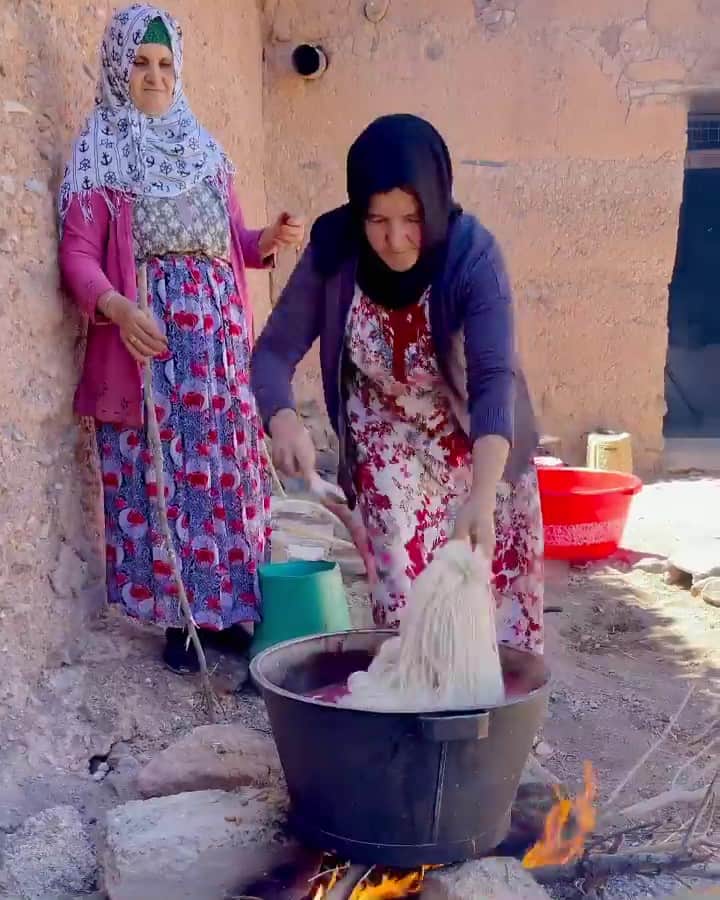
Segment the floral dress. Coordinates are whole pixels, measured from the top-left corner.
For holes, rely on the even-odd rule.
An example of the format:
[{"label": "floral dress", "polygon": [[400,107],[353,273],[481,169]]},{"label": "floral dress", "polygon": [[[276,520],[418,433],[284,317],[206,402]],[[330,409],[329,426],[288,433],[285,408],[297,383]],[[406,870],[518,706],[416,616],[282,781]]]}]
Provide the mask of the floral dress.
[{"label": "floral dress", "polygon": [[[152,362],[153,392],[163,448],[168,516],[193,616],[200,627],[216,630],[259,620],[258,566],[269,558],[270,518],[270,477],[262,427],[248,383],[250,349],[249,329],[230,263],[230,231],[225,205],[217,188],[208,181],[177,199],[139,199],[135,202],[133,233],[136,258],[147,262],[149,305],[168,339],[168,353]],[[133,617],[172,628],[183,625],[175,584],[160,532],[155,472],[145,430],[106,424],[96,426],[104,494],[108,598]]]},{"label": "floral dress", "polygon": [[[464,501],[472,480],[471,444],[453,414],[435,353],[428,318],[428,293],[417,305],[393,311],[376,305],[357,290],[345,330],[349,373],[347,380],[347,412],[355,462],[355,481],[362,513],[378,575],[372,596],[374,620],[378,626],[399,627],[412,583],[429,562],[435,549],[448,540],[459,505]],[[493,563],[499,641],[540,653],[543,645],[543,536],[536,471],[531,466],[515,484],[500,483],[497,494],[496,523],[497,544]]]}]

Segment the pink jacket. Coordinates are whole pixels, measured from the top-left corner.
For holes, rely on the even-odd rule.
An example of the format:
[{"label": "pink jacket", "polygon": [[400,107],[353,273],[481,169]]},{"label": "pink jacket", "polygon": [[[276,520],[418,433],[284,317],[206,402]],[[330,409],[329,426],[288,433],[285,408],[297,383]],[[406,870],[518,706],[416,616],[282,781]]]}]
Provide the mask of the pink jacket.
[{"label": "pink jacket", "polygon": [[[96,302],[106,291],[115,290],[136,302],[137,289],[132,232],[132,202],[125,198],[115,197],[119,215],[112,217],[100,191],[91,196],[92,220],[85,221],[78,199],[74,198],[67,213],[59,249],[59,262],[63,286],[89,319],[86,351],[81,378],[75,395],[74,410],[80,416],[91,416],[102,422],[112,422],[133,427],[141,427],[143,419],[141,370],[123,344],[117,327],[96,314]],[[264,268],[268,263],[260,257],[259,242],[262,231],[246,229],[235,192],[231,187],[230,200],[231,260],[238,292],[246,312],[252,336],[252,316],[244,268]]]}]

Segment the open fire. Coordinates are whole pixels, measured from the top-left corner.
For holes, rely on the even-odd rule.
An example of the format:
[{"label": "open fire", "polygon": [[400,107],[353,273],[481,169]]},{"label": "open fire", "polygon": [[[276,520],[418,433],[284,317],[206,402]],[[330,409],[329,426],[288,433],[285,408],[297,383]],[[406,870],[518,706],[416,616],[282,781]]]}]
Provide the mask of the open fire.
[{"label": "open fire", "polygon": [[[409,872],[403,872],[377,867],[372,867],[362,874],[348,895],[349,900],[403,900],[420,894],[425,875],[430,867],[425,867]],[[351,872],[351,867],[347,865],[334,865],[329,857],[318,875],[313,880],[313,885],[308,896],[308,900],[331,900],[333,891]]]},{"label": "open fire", "polygon": [[586,761],[584,767],[584,790],[575,798],[562,797],[556,791],[556,801],[545,820],[543,836],[528,852],[523,859],[523,867],[530,869],[553,865],[564,865],[574,861],[582,855],[587,837],[593,832],[596,822],[596,811],[595,804],[597,789],[594,771],[591,763]]},{"label": "open fire", "polygon": [[[564,796],[557,790],[554,803],[545,819],[542,836],[523,858],[523,866],[528,869],[569,864],[581,857],[588,837],[595,829],[597,787],[594,771],[590,762],[586,762],[584,768],[584,788],[575,798]],[[335,889],[344,886],[344,879],[350,881],[342,896],[354,900],[401,900],[422,894],[426,872],[433,867],[426,866],[411,872],[404,872],[374,865],[365,872],[358,871],[353,880],[353,870],[357,868],[340,862],[333,855],[326,855],[318,873],[312,880],[310,889],[305,900],[333,900]]]}]

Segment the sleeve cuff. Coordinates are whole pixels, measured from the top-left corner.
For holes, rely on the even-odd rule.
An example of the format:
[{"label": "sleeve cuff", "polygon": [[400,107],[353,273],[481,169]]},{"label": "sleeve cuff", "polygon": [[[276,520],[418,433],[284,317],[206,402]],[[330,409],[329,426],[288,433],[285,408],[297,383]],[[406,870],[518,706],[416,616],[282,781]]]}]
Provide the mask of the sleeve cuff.
[{"label": "sleeve cuff", "polygon": [[497,435],[506,439],[512,448],[514,440],[514,415],[502,406],[493,408],[485,409],[471,417],[471,439],[473,443],[480,438],[489,435]]},{"label": "sleeve cuff", "polygon": [[86,309],[90,322],[95,325],[109,325],[113,323],[98,309],[98,303],[102,298],[116,292],[108,280],[107,284],[103,284],[91,283],[87,285],[88,296],[94,297],[88,305]]},{"label": "sleeve cuff", "polygon": [[253,229],[246,232],[244,239],[241,238],[244,261],[245,265],[249,268],[260,269],[264,269],[268,267],[266,260],[268,259],[262,257],[260,249],[260,240],[265,229]]}]

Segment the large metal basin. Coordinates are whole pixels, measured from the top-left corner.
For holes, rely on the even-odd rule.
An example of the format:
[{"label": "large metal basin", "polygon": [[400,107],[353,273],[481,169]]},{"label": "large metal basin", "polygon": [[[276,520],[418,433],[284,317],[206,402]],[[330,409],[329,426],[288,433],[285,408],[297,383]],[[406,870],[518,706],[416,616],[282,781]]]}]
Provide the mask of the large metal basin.
[{"label": "large metal basin", "polygon": [[487,853],[503,841],[509,829],[511,806],[535,735],[546,712],[550,677],[541,657],[501,646],[501,657],[507,685],[523,692],[503,705],[491,708],[427,714],[356,711],[311,698],[305,694],[344,681],[351,672],[367,667],[383,641],[395,632],[375,630],[357,630],[289,641],[266,650],[253,660],[250,672],[265,701],[290,794],[292,825],[306,843],[361,863],[411,867],[427,864],[449,864]]}]

